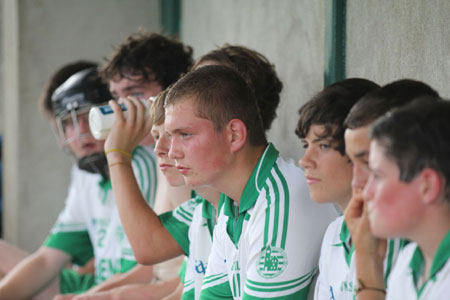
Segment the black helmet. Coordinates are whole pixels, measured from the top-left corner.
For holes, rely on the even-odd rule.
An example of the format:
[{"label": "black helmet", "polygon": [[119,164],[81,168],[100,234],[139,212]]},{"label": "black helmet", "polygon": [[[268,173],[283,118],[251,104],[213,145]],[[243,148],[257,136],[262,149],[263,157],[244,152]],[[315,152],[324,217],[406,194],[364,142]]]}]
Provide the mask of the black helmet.
[{"label": "black helmet", "polygon": [[107,86],[101,79],[96,68],[92,67],[78,72],[71,76],[60,86],[55,90],[52,96],[52,110],[55,117],[63,118],[74,110],[79,111],[89,108],[94,105],[105,103],[112,98]]}]

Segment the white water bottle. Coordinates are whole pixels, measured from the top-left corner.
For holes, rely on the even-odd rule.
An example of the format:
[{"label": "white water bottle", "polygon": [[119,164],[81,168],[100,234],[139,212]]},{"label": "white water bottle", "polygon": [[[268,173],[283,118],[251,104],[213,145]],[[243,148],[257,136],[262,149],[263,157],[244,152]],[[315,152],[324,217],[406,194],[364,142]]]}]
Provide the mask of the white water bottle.
[{"label": "white water bottle", "polygon": [[[104,140],[108,135],[111,129],[114,122],[114,112],[109,104],[100,106],[92,107],[89,112],[89,122],[90,130],[94,138],[98,140]],[[149,118],[149,107],[148,103],[145,99],[141,99],[141,101],[144,105],[146,109],[144,114]],[[123,111],[126,119],[127,113],[127,109],[125,104],[119,104]],[[150,97],[149,100],[153,101],[155,97]]]}]

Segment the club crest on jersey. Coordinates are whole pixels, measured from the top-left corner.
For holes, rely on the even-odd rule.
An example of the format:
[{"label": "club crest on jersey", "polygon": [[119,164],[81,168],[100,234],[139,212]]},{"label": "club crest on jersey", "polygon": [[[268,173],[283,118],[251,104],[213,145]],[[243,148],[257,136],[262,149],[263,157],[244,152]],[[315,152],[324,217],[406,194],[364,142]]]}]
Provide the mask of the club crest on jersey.
[{"label": "club crest on jersey", "polygon": [[257,269],[258,273],[261,277],[268,278],[273,278],[281,275],[286,268],[288,263],[288,260],[285,252],[282,248],[274,247],[269,245],[261,251],[260,259],[257,262]]}]

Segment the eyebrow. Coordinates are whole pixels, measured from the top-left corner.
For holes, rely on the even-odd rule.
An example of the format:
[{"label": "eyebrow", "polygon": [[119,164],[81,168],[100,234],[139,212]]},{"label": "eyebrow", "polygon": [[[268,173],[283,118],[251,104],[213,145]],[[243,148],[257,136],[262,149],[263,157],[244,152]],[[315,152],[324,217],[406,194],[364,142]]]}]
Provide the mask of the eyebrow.
[{"label": "eyebrow", "polygon": [[365,150],[366,151],[362,151],[358,153],[355,155],[353,156],[356,158],[360,158],[365,156],[369,154],[369,151]]}]

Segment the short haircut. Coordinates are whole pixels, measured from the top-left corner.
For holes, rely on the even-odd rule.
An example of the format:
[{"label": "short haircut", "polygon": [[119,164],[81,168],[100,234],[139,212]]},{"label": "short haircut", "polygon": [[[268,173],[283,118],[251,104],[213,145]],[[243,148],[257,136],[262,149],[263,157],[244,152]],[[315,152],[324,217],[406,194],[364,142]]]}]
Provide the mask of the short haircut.
[{"label": "short haircut", "polygon": [[53,113],[53,107],[51,98],[55,90],[70,77],[74,74],[80,71],[90,68],[94,67],[98,67],[98,64],[94,62],[80,60],[64,65],[57,70],[47,82],[41,95],[39,100],[41,112],[43,113],[43,115],[51,119],[55,117]]},{"label": "short haircut", "polygon": [[100,74],[104,81],[116,80],[133,76],[142,76],[143,81],[155,81],[159,83],[163,90],[180,78],[183,74],[187,73],[193,64],[193,60],[192,56],[193,52],[192,48],[184,45],[180,42],[156,33],[146,33],[138,32],[127,37],[124,43],[120,45],[106,62],[102,69]]},{"label": "short haircut", "polygon": [[418,97],[424,96],[439,97],[438,93],[428,85],[422,82],[409,79],[402,79],[388,84],[367,94],[352,108],[345,121],[345,127],[352,129],[363,127],[372,123],[378,118],[393,108],[402,106],[410,102]]},{"label": "short haircut", "polygon": [[423,169],[430,168],[438,172],[445,180],[445,197],[450,202],[450,161],[449,157],[450,149],[450,102],[437,98],[431,101],[426,96],[418,99],[411,104],[391,112],[376,121],[371,131],[371,138],[380,143],[385,148],[385,155],[397,165],[400,171],[399,179],[405,182],[409,182],[415,178]]},{"label": "short haircut", "polygon": [[276,110],[280,101],[280,95],[283,85],[276,73],[274,65],[270,63],[266,57],[260,53],[251,49],[240,46],[226,44],[220,48],[212,51],[201,57],[194,66],[193,69],[197,68],[198,65],[207,62],[228,66],[237,70],[251,88],[255,94],[258,105],[260,109],[264,130],[269,130],[273,121],[276,117]]},{"label": "short haircut", "polygon": [[233,119],[239,119],[244,123],[247,129],[247,138],[250,144],[254,146],[259,146],[267,144],[265,133],[254,94],[238,72],[229,67],[218,65],[212,65],[200,68],[189,73],[179,80],[170,90],[166,98],[165,108],[187,100],[193,101],[194,105],[193,110],[196,116],[209,120],[212,122],[216,131],[220,131]]},{"label": "short haircut", "polygon": [[163,124],[165,120],[165,110],[164,106],[165,100],[169,91],[170,87],[168,87],[168,88],[158,94],[158,95],[154,101],[150,109],[150,115],[152,122],[153,125],[157,126]]},{"label": "short haircut", "polygon": [[360,78],[350,78],[335,83],[325,88],[299,109],[299,118],[295,132],[298,137],[302,139],[306,137],[312,125],[323,125],[325,128],[322,138],[331,137],[336,150],[345,156],[344,131],[345,133],[344,121],[352,106],[363,96],[370,91],[379,87],[377,84],[369,80]]}]

